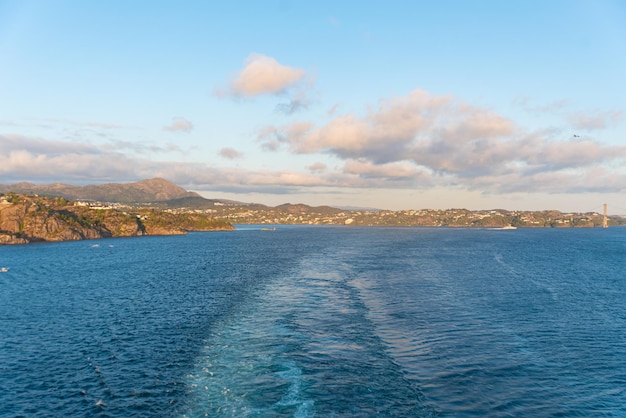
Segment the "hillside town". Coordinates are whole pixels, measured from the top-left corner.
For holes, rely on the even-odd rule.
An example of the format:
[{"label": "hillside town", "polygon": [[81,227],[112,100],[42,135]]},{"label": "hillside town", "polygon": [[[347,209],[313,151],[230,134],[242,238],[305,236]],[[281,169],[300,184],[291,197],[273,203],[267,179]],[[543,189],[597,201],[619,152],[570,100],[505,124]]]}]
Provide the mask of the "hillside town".
[{"label": "hillside town", "polygon": [[[319,207],[287,204],[275,207],[268,207],[260,205],[243,205],[216,203],[213,208],[205,209],[182,208],[166,209],[175,213],[200,212],[211,214],[215,218],[223,219],[233,224],[300,224],[323,225],[380,226],[467,227],[503,227],[507,226],[520,227],[562,228],[571,227],[601,227],[603,223],[603,215],[597,212],[583,213],[563,213],[555,210],[537,211],[512,211],[500,209],[473,211],[465,209],[432,209],[392,211],[388,210],[343,210],[325,206]],[[626,225],[626,219],[620,216],[612,216],[608,218],[608,226]]]}]

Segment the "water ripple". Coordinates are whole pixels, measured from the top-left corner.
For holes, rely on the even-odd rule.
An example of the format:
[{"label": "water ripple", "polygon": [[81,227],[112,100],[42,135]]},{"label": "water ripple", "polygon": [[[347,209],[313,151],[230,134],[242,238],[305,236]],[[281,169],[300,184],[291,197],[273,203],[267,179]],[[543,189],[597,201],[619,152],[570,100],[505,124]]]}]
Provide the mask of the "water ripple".
[{"label": "water ripple", "polygon": [[623,278],[626,257],[626,230],[518,230],[511,234],[496,234],[487,230],[392,228],[324,228],[286,227],[268,235],[251,229],[242,232],[108,240],[38,245],[0,248],[1,265],[11,268],[0,277],[0,416],[237,416],[416,416],[626,416],[626,282]]}]

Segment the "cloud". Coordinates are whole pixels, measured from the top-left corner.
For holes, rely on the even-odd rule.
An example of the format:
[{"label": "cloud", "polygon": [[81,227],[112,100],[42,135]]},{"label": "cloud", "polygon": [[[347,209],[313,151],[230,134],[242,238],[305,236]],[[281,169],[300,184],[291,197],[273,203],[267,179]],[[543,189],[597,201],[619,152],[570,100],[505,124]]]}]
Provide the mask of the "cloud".
[{"label": "cloud", "polygon": [[570,101],[563,99],[544,104],[533,104],[531,98],[527,97],[521,97],[513,101],[514,105],[534,115],[538,115],[549,114],[561,117],[571,125],[571,127],[577,130],[589,131],[606,129],[621,122],[625,113],[621,110],[603,111],[597,110],[571,111],[567,109],[573,105]]},{"label": "cloud", "polygon": [[341,158],[365,158],[378,163],[383,163],[401,159],[419,132],[427,127],[431,120],[430,114],[439,112],[450,104],[450,97],[434,97],[421,90],[415,90],[406,96],[381,101],[377,110],[370,111],[363,119],[351,114],[338,116],[324,126],[316,128],[303,122],[298,122],[276,129],[277,138],[282,138],[282,142],[288,143],[293,153],[307,153],[325,152],[337,155]]},{"label": "cloud", "polygon": [[321,162],[316,162],[306,168],[311,172],[314,173],[319,173],[323,172],[327,169],[327,165]]},{"label": "cloud", "polygon": [[243,168],[220,168],[208,164],[170,161],[153,161],[140,157],[133,157],[102,147],[62,141],[49,141],[33,137],[0,135],[0,176],[4,183],[27,181],[48,183],[52,181],[68,182],[74,184],[96,183],[106,181],[133,181],[146,178],[162,177],[181,185],[192,185],[197,190],[239,190],[243,192],[266,190],[300,190],[304,188],[329,187],[339,188],[352,187],[386,187],[384,179],[367,178],[354,170],[336,171],[327,171],[322,163],[312,164],[310,173],[287,170],[251,170]]},{"label": "cloud", "polygon": [[[489,190],[505,190],[496,181],[507,181],[511,186],[520,185],[532,191],[534,182],[544,182],[545,188],[550,189],[550,184],[561,191],[578,189],[583,181],[590,185],[595,183],[591,177],[585,174],[606,164],[618,164],[626,160],[626,147],[602,145],[589,139],[559,139],[552,130],[526,132],[509,119],[489,109],[473,106],[450,96],[435,96],[421,90],[415,90],[404,96],[382,100],[362,117],[352,114],[338,115],[322,126],[307,122],[296,122],[281,126],[269,126],[259,132],[259,139],[266,148],[275,150],[283,148],[294,154],[311,154],[326,153],[346,161],[343,172],[362,178],[392,181],[412,179],[415,186],[424,182],[442,185],[460,184],[469,189],[479,186],[489,186]],[[621,113],[606,113],[603,119],[619,120]]]},{"label": "cloud", "polygon": [[554,114],[561,114],[566,108],[572,104],[569,100],[565,99],[556,100],[548,103],[542,104],[536,104],[532,98],[527,96],[522,96],[524,97],[519,97],[513,100],[513,105],[520,108],[529,113],[536,115],[547,114],[545,113]]},{"label": "cloud", "polygon": [[[82,122],[64,119],[41,119],[41,121],[47,124],[52,124],[50,125],[43,125],[48,127],[52,125],[68,125],[81,127],[92,128],[96,128],[109,130],[120,129],[128,129],[133,127],[103,122]],[[37,126],[42,126],[41,124]]]},{"label": "cloud", "polygon": [[309,105],[307,102],[303,102],[296,100],[292,100],[287,103],[281,103],[276,106],[276,110],[281,113],[285,114],[290,115],[300,110],[307,109]]},{"label": "cloud", "polygon": [[619,146],[607,146],[588,140],[575,140],[555,141],[545,142],[535,138],[519,142],[527,144],[524,156],[529,165],[542,167],[546,171],[551,171],[572,168],[570,169],[582,168],[599,164],[626,157],[626,148]]},{"label": "cloud", "polygon": [[172,122],[170,125],[163,127],[164,130],[172,132],[190,132],[194,127],[192,123],[186,119],[181,117],[173,118]]},{"label": "cloud", "polygon": [[156,153],[164,153],[174,152],[181,153],[185,151],[178,145],[169,143],[170,144],[161,145],[151,142],[115,140],[110,140],[109,142],[102,145],[102,150],[111,151],[129,150],[137,154]]},{"label": "cloud", "polygon": [[419,178],[422,180],[430,179],[431,175],[427,170],[419,168],[409,163],[401,162],[382,164],[374,164],[370,162],[355,160],[348,160],[343,167],[343,172],[349,174],[358,176],[362,178],[372,178],[392,180],[415,180]]},{"label": "cloud", "polygon": [[233,160],[234,159],[238,159],[243,157],[242,153],[233,148],[230,148],[226,147],[228,148],[223,148],[219,151],[219,155],[224,158]]},{"label": "cloud", "polygon": [[286,92],[286,91],[304,78],[305,74],[304,70],[283,65],[277,62],[274,58],[260,54],[251,54],[246,60],[243,69],[239,71],[226,89],[221,88],[217,88],[215,92],[219,95],[226,95],[242,97],[251,97],[266,94],[278,94]]},{"label": "cloud", "polygon": [[70,141],[50,141],[40,138],[14,134],[0,135],[0,155],[23,150],[29,150],[41,155],[60,155],[70,153],[79,153],[86,154],[98,152],[98,148],[92,144]]},{"label": "cloud", "polygon": [[281,103],[276,106],[276,111],[289,115],[304,110],[308,109],[311,104],[311,99],[309,98],[304,90],[300,89],[294,93],[288,103]]},{"label": "cloud", "polygon": [[487,176],[470,179],[460,179],[458,184],[468,190],[479,191],[485,194],[532,193],[546,193],[550,194],[569,193],[608,193],[625,191],[626,173],[607,169],[602,167],[593,167],[585,170],[579,170],[575,169],[539,172],[528,175],[521,176],[516,173],[511,173],[499,176]]},{"label": "cloud", "polygon": [[257,140],[261,142],[261,145],[264,150],[273,151],[277,151],[282,144],[297,140],[309,132],[313,125],[309,122],[297,122],[284,126],[267,126],[260,129],[257,135]]},{"label": "cloud", "polygon": [[623,111],[597,111],[595,112],[585,113],[579,112],[570,114],[569,119],[573,127],[577,129],[588,131],[606,129],[608,126],[619,123],[623,117]]},{"label": "cloud", "polygon": [[284,170],[253,170],[226,168],[218,168],[202,163],[182,163],[174,161],[153,161],[143,158],[131,157],[104,147],[65,141],[54,141],[18,135],[0,135],[0,176],[4,182],[19,181],[35,181],[42,182],[59,181],[98,182],[106,180],[128,181],[156,177],[166,178],[178,184],[196,184],[201,188],[232,187],[238,185],[247,185],[247,187],[307,187],[331,184],[331,180],[315,175]]},{"label": "cloud", "polygon": [[107,152],[93,145],[66,141],[51,141],[18,135],[0,135],[0,174],[6,178],[31,179],[70,178],[77,178],[82,179],[127,177],[133,172],[131,159],[118,152]]}]

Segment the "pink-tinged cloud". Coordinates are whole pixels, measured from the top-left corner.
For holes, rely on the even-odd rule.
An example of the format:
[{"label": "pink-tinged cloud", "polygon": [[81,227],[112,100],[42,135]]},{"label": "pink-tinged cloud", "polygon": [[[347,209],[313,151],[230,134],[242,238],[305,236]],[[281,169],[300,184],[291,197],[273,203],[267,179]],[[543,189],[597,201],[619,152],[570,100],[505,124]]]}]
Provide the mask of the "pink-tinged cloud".
[{"label": "pink-tinged cloud", "polygon": [[477,191],[487,194],[529,193],[548,193],[552,194],[563,193],[613,193],[626,191],[626,173],[607,169],[603,167],[592,167],[585,169],[573,169],[553,171],[538,172],[523,175],[513,172],[503,175],[478,177],[470,179],[457,179],[457,184],[465,189]]},{"label": "pink-tinged cloud", "polygon": [[133,168],[133,161],[124,155],[117,153],[106,153],[94,152],[77,147],[75,151],[67,149],[60,152],[46,152],[42,150],[30,149],[14,149],[8,152],[0,154],[0,175],[6,178],[31,179],[51,179],[68,178],[91,179],[95,178],[102,179],[132,176]]},{"label": "pink-tinged cloud", "polygon": [[414,180],[420,179],[422,181],[430,179],[431,174],[425,170],[407,162],[401,162],[382,164],[374,164],[370,162],[355,160],[348,160],[344,165],[343,172],[347,174],[356,175],[363,178],[375,178],[393,180],[405,180],[409,179]]},{"label": "pink-tinged cloud", "polygon": [[308,170],[313,173],[320,173],[326,171],[327,167],[328,168],[326,164],[320,162],[316,162],[307,167]]},{"label": "pink-tinged cloud", "polygon": [[[422,171],[439,175],[442,181],[464,181],[492,176],[503,178],[509,175],[520,179],[535,176],[539,173],[553,173],[582,168],[589,169],[603,164],[623,162],[626,157],[626,147],[601,145],[587,139],[572,141],[568,138],[559,140],[554,131],[525,132],[509,119],[491,110],[473,106],[449,96],[436,96],[420,90],[416,90],[405,96],[380,101],[377,108],[372,108],[363,116],[348,114],[337,116],[324,125],[300,122],[266,128],[259,136],[260,140],[275,150],[283,147],[293,153],[304,154],[326,153],[347,161],[348,172],[365,176],[352,167],[371,165],[370,175],[384,177],[384,170],[374,170],[373,167],[386,167],[395,163],[410,164],[418,170],[412,178],[417,179]],[[568,174],[566,178],[574,178]]]},{"label": "pink-tinged cloud", "polygon": [[[9,154],[19,151],[26,151],[33,154],[47,156],[53,156],[71,154],[97,154],[101,151],[97,146],[87,143],[71,141],[50,141],[42,138],[13,134],[8,134],[4,135],[0,134],[0,156]],[[0,164],[0,169],[3,167]]]},{"label": "pink-tinged cloud", "polygon": [[283,65],[277,62],[274,58],[260,54],[251,54],[247,59],[242,70],[238,72],[226,91],[218,91],[218,93],[245,97],[250,97],[265,94],[278,94],[283,93],[303,79],[305,75],[305,71],[300,69]]},{"label": "pink-tinged cloud", "polygon": [[325,152],[337,155],[342,158],[368,158],[380,164],[400,159],[419,132],[427,128],[433,119],[432,115],[440,112],[448,106],[451,101],[448,97],[437,97],[416,89],[407,96],[380,101],[378,110],[369,112],[366,116],[361,118],[351,114],[336,117],[324,126],[315,128],[311,123],[298,122],[278,128],[274,127],[275,139],[288,144],[293,153],[310,153]]},{"label": "pink-tinged cloud", "polygon": [[473,107],[465,104],[461,104],[451,109],[450,113],[444,116],[442,123],[433,132],[442,140],[452,143],[465,142],[477,139],[485,139],[506,137],[510,137],[515,131],[515,125],[508,119],[492,111]]},{"label": "pink-tinged cloud", "polygon": [[174,132],[189,132],[194,129],[193,123],[184,118],[178,117],[180,118],[174,118],[171,124],[164,127],[163,129],[167,131]]},{"label": "pink-tinged cloud", "polygon": [[243,154],[235,149],[227,147],[228,148],[223,148],[219,151],[219,155],[224,158],[233,160],[235,159],[239,159],[243,157]]}]

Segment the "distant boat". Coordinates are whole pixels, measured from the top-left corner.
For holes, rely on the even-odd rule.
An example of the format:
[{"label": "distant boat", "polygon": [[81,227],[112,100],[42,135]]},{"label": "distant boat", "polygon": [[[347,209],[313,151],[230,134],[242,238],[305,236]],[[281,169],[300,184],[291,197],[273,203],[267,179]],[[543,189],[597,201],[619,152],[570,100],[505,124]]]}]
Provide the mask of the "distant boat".
[{"label": "distant boat", "polygon": [[274,228],[261,228],[261,231],[276,231],[276,230],[275,226]]},{"label": "distant boat", "polygon": [[9,270],[9,268],[7,267],[2,267],[1,269],[0,267],[0,272],[8,272]]},{"label": "distant boat", "polygon": [[487,229],[494,230],[516,230],[517,228],[517,227],[510,225],[506,225],[508,226],[499,227],[489,228]]}]

